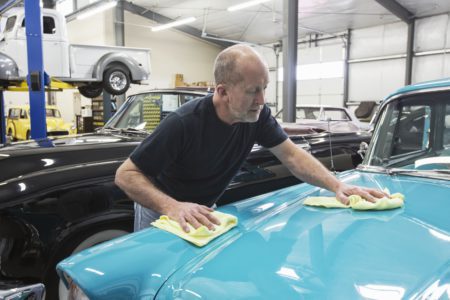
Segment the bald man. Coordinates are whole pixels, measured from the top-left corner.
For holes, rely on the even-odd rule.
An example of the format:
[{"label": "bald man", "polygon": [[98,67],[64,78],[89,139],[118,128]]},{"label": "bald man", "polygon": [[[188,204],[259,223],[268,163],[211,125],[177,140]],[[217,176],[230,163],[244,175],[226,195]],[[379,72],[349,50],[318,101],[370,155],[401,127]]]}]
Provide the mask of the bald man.
[{"label": "bald man", "polygon": [[240,168],[255,143],[268,148],[298,179],[334,192],[341,202],[347,204],[349,195],[358,194],[372,202],[385,195],[382,191],[348,185],[341,182],[318,161],[307,152],[295,146],[272,116],[270,110],[265,104],[265,91],[268,84],[268,67],[260,55],[250,47],[242,45],[236,45],[223,50],[217,57],[214,64],[215,94],[192,100],[167,116],[155,130],[141,143],[124,163],[117,170],[115,183],[135,202],[135,231],[148,227],[150,223],[163,214],[178,222],[185,231],[189,231],[188,223],[197,228],[202,225],[211,229],[220,222],[211,214],[216,202]]}]

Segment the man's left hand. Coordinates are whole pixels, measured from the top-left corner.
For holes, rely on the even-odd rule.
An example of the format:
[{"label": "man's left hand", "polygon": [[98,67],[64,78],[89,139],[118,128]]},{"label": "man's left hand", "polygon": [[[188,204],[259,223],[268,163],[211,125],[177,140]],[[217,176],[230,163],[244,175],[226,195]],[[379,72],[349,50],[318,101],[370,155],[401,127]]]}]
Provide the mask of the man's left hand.
[{"label": "man's left hand", "polygon": [[370,202],[375,203],[377,199],[390,196],[388,194],[380,190],[369,188],[351,185],[346,184],[342,182],[339,188],[335,191],[336,197],[342,204],[349,205],[349,200],[348,196],[353,195],[359,195],[364,199]]}]

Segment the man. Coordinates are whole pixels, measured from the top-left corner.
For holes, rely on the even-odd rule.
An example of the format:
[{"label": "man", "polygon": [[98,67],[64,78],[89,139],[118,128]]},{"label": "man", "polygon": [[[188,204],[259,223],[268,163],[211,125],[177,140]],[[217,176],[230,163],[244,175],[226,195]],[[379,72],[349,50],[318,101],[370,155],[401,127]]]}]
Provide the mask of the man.
[{"label": "man", "polygon": [[135,231],[148,227],[151,222],[163,214],[178,222],[185,231],[189,231],[188,222],[195,228],[204,225],[211,229],[220,222],[211,214],[215,203],[239,169],[252,148],[255,142],[269,149],[300,180],[316,185],[334,192],[342,203],[348,203],[347,195],[358,194],[370,201],[384,196],[383,192],[372,189],[350,186],[341,182],[328,171],[321,163],[305,151],[297,147],[286,135],[271,114],[269,109],[265,104],[264,94],[268,83],[268,68],[262,58],[250,46],[236,45],[222,51],[215,60],[214,73],[216,85],[214,94],[194,100],[182,106],[163,120],[158,128],[144,140],[141,144],[119,168],[116,174],[116,183],[132,199],[136,201],[135,212]]}]

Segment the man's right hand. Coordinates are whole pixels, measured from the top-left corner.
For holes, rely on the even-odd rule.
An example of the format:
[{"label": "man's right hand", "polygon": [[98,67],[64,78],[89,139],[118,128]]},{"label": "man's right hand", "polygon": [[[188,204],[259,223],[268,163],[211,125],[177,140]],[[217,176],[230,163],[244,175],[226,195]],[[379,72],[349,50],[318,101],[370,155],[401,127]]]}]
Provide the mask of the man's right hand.
[{"label": "man's right hand", "polygon": [[178,222],[185,232],[190,232],[189,228],[188,223],[192,225],[196,229],[202,225],[206,226],[209,230],[214,230],[214,225],[220,225],[220,221],[213,215],[211,214],[214,210],[206,206],[188,202],[177,202],[166,214],[169,218]]}]

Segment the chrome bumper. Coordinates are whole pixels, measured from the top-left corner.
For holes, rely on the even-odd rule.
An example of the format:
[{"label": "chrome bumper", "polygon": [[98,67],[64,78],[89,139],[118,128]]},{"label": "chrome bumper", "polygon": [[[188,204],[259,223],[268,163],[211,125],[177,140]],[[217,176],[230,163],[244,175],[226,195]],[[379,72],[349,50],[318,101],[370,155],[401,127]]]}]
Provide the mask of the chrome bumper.
[{"label": "chrome bumper", "polygon": [[0,300],[23,300],[28,299],[39,300],[43,300],[45,295],[45,286],[40,283],[36,284],[9,289],[7,290],[0,290]]}]

